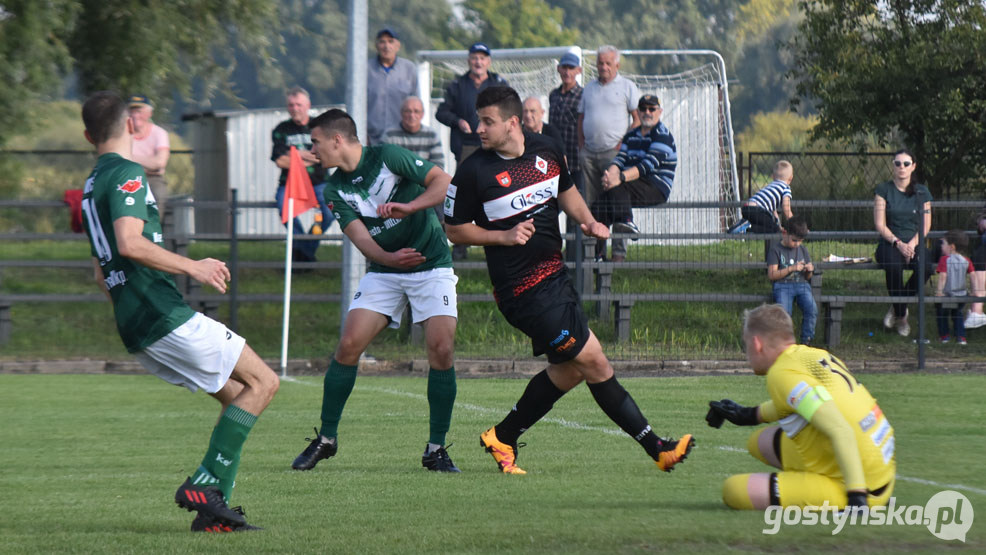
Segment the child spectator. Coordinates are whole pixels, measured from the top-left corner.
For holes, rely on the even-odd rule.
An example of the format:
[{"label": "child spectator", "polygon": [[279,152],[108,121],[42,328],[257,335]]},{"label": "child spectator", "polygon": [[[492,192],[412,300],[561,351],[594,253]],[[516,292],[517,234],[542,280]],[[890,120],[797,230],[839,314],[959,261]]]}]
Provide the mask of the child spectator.
[{"label": "child spectator", "polygon": [[[968,245],[968,238],[962,230],[953,230],[948,232],[942,242],[942,255],[938,262],[937,269],[937,296],[960,297],[967,295],[966,282],[966,275],[975,271],[971,261],[958,252]],[[949,328],[949,319],[953,320],[955,337],[960,345],[967,345],[965,327],[962,313],[965,303],[960,303],[954,308],[947,308],[940,304],[936,304],[936,313],[938,329],[941,342],[946,343],[950,341]]]},{"label": "child spectator", "polygon": [[793,310],[793,301],[797,303],[803,315],[800,338],[801,344],[810,344],[814,336],[817,313],[817,308],[811,292],[810,279],[814,269],[809,254],[802,244],[808,233],[808,227],[803,218],[795,216],[785,222],[782,228],[782,241],[772,245],[767,255],[768,277],[773,283],[773,302],[780,304],[791,315]]}]

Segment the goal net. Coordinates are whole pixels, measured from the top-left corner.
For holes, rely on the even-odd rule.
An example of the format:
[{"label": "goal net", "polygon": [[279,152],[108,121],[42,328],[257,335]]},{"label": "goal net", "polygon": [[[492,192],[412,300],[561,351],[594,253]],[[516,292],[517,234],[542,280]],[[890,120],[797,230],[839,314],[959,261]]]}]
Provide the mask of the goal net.
[{"label": "goal net", "polygon": [[[664,109],[662,120],[674,136],[678,151],[678,164],[670,204],[688,204],[680,208],[665,207],[634,209],[635,221],[643,234],[694,234],[723,232],[738,216],[738,208],[721,208],[721,203],[740,200],[724,62],[715,51],[656,51],[622,51],[621,56],[621,75],[635,82],[642,93],[657,95]],[[493,50],[490,71],[500,74],[524,98],[531,96],[540,97],[547,113],[549,92],[560,84],[556,67],[561,56],[569,52],[577,53],[583,64],[582,85],[596,78],[595,52],[573,47],[560,47]],[[451,81],[468,70],[467,53],[463,51],[419,51],[419,81],[422,98],[431,98],[431,111],[426,116],[430,125],[443,132],[447,146],[448,128],[434,121],[434,112],[443,99],[444,90]],[[657,243],[693,243],[696,239],[680,238],[674,239],[641,239],[638,244]],[[446,149],[449,170],[454,172],[454,161]]]}]

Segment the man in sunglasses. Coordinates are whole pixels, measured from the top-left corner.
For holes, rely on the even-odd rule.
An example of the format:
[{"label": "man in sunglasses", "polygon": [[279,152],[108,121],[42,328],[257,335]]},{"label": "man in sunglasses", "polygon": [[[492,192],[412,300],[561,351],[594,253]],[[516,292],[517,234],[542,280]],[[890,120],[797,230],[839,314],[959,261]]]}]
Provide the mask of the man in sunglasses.
[{"label": "man in sunglasses", "polygon": [[[651,207],[665,203],[670,198],[677,162],[676,145],[672,134],[660,120],[663,112],[658,97],[646,93],[638,100],[638,111],[641,123],[639,127],[631,130],[623,137],[619,152],[602,177],[603,193],[593,208],[593,214],[597,220],[612,227],[614,233],[625,233],[635,240],[639,230],[633,221],[632,207]],[[617,262],[625,260],[626,248],[624,239],[613,238],[612,261]]]}]

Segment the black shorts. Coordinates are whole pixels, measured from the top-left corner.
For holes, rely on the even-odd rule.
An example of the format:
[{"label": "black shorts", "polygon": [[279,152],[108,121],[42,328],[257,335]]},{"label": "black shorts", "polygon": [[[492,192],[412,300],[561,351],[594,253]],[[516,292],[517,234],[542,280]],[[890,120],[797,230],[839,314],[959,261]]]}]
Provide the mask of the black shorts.
[{"label": "black shorts", "polygon": [[972,255],[971,260],[976,271],[986,271],[986,235],[981,235],[979,244],[973,252]]},{"label": "black shorts", "polygon": [[504,301],[497,306],[511,325],[525,333],[531,339],[534,357],[546,353],[549,363],[562,363],[573,359],[581,352],[589,338],[588,322],[576,291],[567,272],[563,270],[554,276],[548,278],[533,288],[516,297]]}]

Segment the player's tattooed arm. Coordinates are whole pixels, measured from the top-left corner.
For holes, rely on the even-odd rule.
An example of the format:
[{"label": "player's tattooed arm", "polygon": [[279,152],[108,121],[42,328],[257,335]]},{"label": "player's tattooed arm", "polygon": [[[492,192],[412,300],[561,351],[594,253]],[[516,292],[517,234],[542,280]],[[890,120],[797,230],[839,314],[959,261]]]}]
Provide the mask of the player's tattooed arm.
[{"label": "player's tattooed arm", "polygon": [[386,251],[373,239],[365,225],[361,220],[352,220],[343,231],[366,257],[372,261],[385,266],[403,269],[408,269],[422,264],[426,259],[421,253],[411,248],[403,248],[393,252]]},{"label": "player's tattooed arm", "polygon": [[144,266],[169,273],[186,275],[203,284],[211,286],[221,293],[225,293],[227,282],[231,279],[231,275],[224,262],[210,258],[195,260],[173,253],[155,244],[143,236],[144,220],[130,216],[116,218],[113,223],[117,242],[117,247],[119,254]]}]

